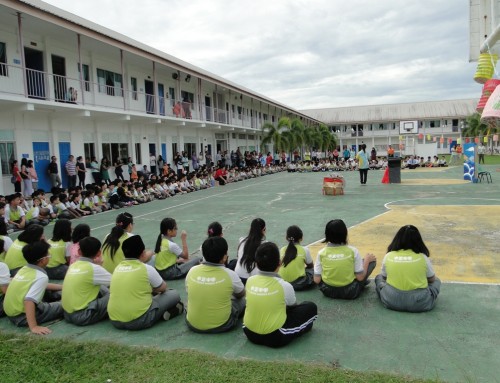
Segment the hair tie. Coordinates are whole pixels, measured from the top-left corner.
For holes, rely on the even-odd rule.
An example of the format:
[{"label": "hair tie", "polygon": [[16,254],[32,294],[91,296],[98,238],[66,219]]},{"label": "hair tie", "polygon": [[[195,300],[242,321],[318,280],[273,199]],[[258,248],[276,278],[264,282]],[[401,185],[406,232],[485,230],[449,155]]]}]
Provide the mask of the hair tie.
[{"label": "hair tie", "polygon": [[117,222],[116,225],[121,227],[122,225],[123,227],[123,223],[121,222]]},{"label": "hair tie", "polygon": [[213,230],[211,227],[209,230],[208,228],[208,233],[211,234],[213,234]]},{"label": "hair tie", "polygon": [[293,242],[295,242],[294,237],[290,237],[289,236],[288,241]]}]

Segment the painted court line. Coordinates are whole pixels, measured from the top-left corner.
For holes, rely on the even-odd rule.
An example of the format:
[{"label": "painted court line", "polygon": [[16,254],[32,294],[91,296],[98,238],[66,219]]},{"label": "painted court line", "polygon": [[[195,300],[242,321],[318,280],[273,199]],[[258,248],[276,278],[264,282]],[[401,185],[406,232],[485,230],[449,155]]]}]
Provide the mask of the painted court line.
[{"label": "painted court line", "polygon": [[[193,200],[176,205],[167,207],[162,209],[139,215],[135,216],[134,215],[134,219],[142,218],[143,217],[161,212],[170,210],[175,208],[184,206],[208,199],[221,196],[222,195],[230,193],[251,187],[256,186],[272,181],[273,180],[269,179],[257,183],[253,183],[239,188],[226,191]],[[107,227],[115,225],[116,223],[112,222],[107,224],[93,228],[91,230],[96,230]]]}]

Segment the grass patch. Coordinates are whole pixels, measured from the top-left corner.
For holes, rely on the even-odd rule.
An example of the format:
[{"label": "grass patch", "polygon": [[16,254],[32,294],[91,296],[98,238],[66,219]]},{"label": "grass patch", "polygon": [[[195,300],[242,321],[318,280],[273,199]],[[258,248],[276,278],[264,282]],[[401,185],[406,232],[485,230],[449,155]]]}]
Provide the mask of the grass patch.
[{"label": "grass patch", "polygon": [[379,373],[361,373],[320,364],[307,364],[296,362],[263,362],[245,359],[229,360],[211,355],[190,350],[165,351],[154,348],[125,346],[104,342],[92,342],[78,343],[73,341],[49,339],[31,336],[0,333],[0,358],[2,362],[2,383],[21,382],[82,382],[115,383],[138,382],[150,383],[157,382],[233,382],[237,383],[262,382],[308,382],[369,383],[438,382],[434,380],[418,380]]}]

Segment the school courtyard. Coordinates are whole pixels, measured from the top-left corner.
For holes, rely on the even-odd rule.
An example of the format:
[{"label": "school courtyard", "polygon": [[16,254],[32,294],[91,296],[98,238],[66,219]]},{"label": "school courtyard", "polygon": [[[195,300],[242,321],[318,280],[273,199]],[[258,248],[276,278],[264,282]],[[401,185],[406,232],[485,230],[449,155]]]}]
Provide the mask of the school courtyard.
[{"label": "school courtyard", "polygon": [[[54,332],[46,338],[62,338],[76,341],[105,340],[119,344],[156,347],[169,350],[190,349],[211,353],[228,359],[292,360],[311,362],[359,371],[380,371],[417,378],[435,379],[448,382],[500,382],[500,346],[499,327],[500,307],[500,259],[498,255],[500,204],[500,174],[498,165],[486,165],[482,168],[491,172],[493,183],[471,183],[462,181],[462,167],[413,170],[402,170],[402,184],[381,184],[383,171],[369,171],[367,186],[360,186],[358,172],[341,172],[346,180],[345,194],[341,196],[323,196],[321,192],[322,179],[330,173],[280,173],[129,208],[135,219],[134,233],[141,235],[149,248],[153,248],[159,232],[159,222],[166,217],[176,218],[179,230],[187,230],[190,254],[197,252],[205,237],[208,224],[217,219],[224,228],[224,236],[229,241],[230,258],[235,258],[238,239],[246,235],[253,218],[260,217],[266,221],[267,239],[283,247],[287,226],[298,224],[304,232],[304,244],[310,244],[314,255],[321,246],[325,224],[333,218],[343,219],[349,228],[349,243],[359,249],[362,255],[371,252],[377,256],[378,264],[372,278],[378,273],[386,248],[401,225],[412,224],[418,227],[429,249],[436,274],[444,282],[435,310],[420,314],[399,313],[385,309],[378,300],[372,282],[363,296],[355,301],[335,301],[324,297],[317,289],[297,293],[297,299],[317,302],[319,314],[312,331],[283,349],[274,350],[254,345],[247,341],[241,329],[218,335],[201,335],[190,332],[181,317],[160,323],[148,330],[133,332],[115,330],[109,321],[81,328],[60,321],[48,325]],[[92,235],[102,240],[114,224],[114,217],[124,209],[85,218],[73,223],[86,222],[92,226]],[[7,333],[28,334],[27,329],[17,329],[5,318],[0,320],[0,331]],[[184,280],[168,282],[169,287],[177,289],[185,300]],[[52,236],[52,226],[47,226],[46,238]]]}]

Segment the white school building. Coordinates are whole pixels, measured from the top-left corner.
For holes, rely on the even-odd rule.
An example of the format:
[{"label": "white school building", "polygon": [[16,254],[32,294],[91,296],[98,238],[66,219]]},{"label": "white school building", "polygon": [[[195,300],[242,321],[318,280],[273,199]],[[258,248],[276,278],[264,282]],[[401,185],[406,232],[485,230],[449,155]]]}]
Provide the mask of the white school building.
[{"label": "white school building", "polygon": [[356,149],[358,145],[363,143],[367,145],[367,150],[376,149],[378,155],[386,155],[389,144],[403,155],[414,155],[445,154],[450,152],[451,146],[456,144],[458,138],[460,138],[468,117],[475,113],[478,99],[465,99],[461,100],[433,101],[395,104],[375,105],[302,110],[313,118],[323,121],[337,136],[340,148],[346,147]]},{"label": "white school building", "polygon": [[269,98],[106,28],[40,1],[0,0],[0,155],[2,176],[0,194],[13,193],[13,186],[10,182],[10,163],[23,157],[34,160],[39,179],[39,187],[50,191],[47,168],[51,155],[57,156],[60,167],[66,162],[68,155],[114,159],[131,157],[134,163],[149,166],[150,153],[160,155],[171,163],[176,151],[186,151],[189,155],[208,150],[214,158],[218,150],[264,150],[269,148],[260,148],[262,126],[266,123],[276,124],[280,117],[300,118],[305,126],[316,125],[319,121]]}]

